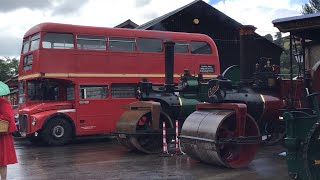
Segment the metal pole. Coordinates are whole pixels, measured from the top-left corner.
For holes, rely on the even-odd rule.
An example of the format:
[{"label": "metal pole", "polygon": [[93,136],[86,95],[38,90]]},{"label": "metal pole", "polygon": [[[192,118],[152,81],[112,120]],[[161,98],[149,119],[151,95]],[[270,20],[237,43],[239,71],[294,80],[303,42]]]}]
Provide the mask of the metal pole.
[{"label": "metal pole", "polygon": [[303,70],[303,74],[304,86],[304,90],[307,86],[306,81],[306,75],[305,60],[305,39],[303,38],[301,42],[302,50],[302,56],[303,68],[302,66]]},{"label": "metal pole", "polygon": [[164,120],[163,123],[163,129],[162,127],[163,131],[163,135],[162,133],[163,137],[163,153],[159,156],[164,157],[168,157],[172,156],[168,153],[168,148],[166,140],[166,125]]},{"label": "metal pole", "polygon": [[182,152],[181,154],[180,143],[179,141],[180,141],[178,137],[179,135],[179,122],[180,121],[176,120],[176,135],[175,139],[176,147],[176,155],[180,155],[184,154]]},{"label": "metal pole", "polygon": [[292,52],[293,54],[292,45],[292,35],[290,32],[290,105],[291,107],[289,108],[293,108],[293,61]]}]

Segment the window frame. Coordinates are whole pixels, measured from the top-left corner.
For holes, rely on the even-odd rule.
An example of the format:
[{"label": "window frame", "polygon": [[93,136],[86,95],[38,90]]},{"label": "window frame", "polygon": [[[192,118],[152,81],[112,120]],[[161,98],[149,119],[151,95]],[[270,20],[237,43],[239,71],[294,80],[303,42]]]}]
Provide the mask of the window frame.
[{"label": "window frame", "polygon": [[[110,91],[110,85],[108,84],[81,84],[77,87],[79,88],[78,96],[79,100],[105,100],[109,98],[110,96],[109,89]],[[105,87],[106,89],[106,97],[100,98],[88,98],[87,95],[86,89],[84,89],[84,96],[82,96],[82,90],[83,88],[81,87],[101,87],[101,88]]]},{"label": "window frame", "polygon": [[[76,38],[75,44],[76,42],[76,49],[83,51],[106,51],[108,48],[108,37],[103,35],[92,35],[82,34],[78,34],[74,37]],[[103,37],[105,44],[105,45],[104,49],[83,49],[78,47],[78,43],[79,41],[77,40],[95,41],[97,41],[97,40],[101,41],[102,39],[103,38],[99,39],[100,38],[94,39],[80,37],[79,39],[79,36],[96,37]]]},{"label": "window frame", "polygon": [[[137,50],[142,53],[163,53],[164,51],[164,49],[163,44],[164,40],[160,38],[144,37],[138,37],[137,36],[136,41]],[[145,51],[141,50],[140,46],[139,45],[139,39],[150,40],[159,40],[160,42],[161,47],[161,51]]]},{"label": "window frame", "polygon": [[[29,52],[30,51],[30,47],[31,41],[30,40],[30,36],[26,38],[23,40],[21,52],[21,54],[25,54]],[[28,47],[26,51],[24,51],[25,43],[26,42],[28,42]]]},{"label": "window frame", "polygon": [[[212,55],[213,54],[213,50],[211,46],[208,42],[204,41],[195,40],[191,40],[189,43],[190,47],[190,53],[193,55]],[[210,49],[210,53],[193,53],[192,47],[192,43],[205,43]]]},{"label": "window frame", "polygon": [[[125,36],[127,37],[123,36],[108,36],[107,39],[107,48],[109,52],[121,52],[128,53],[137,52],[137,38],[135,37]],[[120,41],[110,40],[110,38],[117,38],[130,39],[134,39],[134,41],[127,41],[130,42],[134,42],[134,50],[130,51],[126,50],[113,50],[111,47],[110,42],[127,42],[125,41]]]},{"label": "window frame", "polygon": [[[132,98],[136,98],[136,93],[138,86],[138,84],[136,83],[122,83],[116,82],[118,83],[112,83],[110,86],[110,97],[116,99],[121,99]],[[129,88],[133,87],[134,88],[133,91],[133,96],[126,97],[122,97],[116,96],[114,94],[114,89],[112,88],[118,88],[120,87],[125,87]],[[122,93],[117,93],[120,94]],[[124,91],[123,89],[122,91]]]},{"label": "window frame", "polygon": [[190,42],[187,40],[175,40],[174,43],[175,41],[175,46],[176,48],[176,44],[180,42],[180,43],[184,42],[182,43],[186,43],[187,47],[187,52],[183,53],[185,52],[176,52],[176,50],[173,52],[176,54],[180,54],[184,55],[191,54]]},{"label": "window frame", "polygon": [[[37,33],[36,33],[31,36],[30,37],[30,44],[29,47],[30,45],[29,50],[28,52],[40,49],[41,35],[41,33],[39,32]],[[32,49],[32,42],[35,42],[35,40],[38,40],[38,46],[34,49]],[[37,39],[32,39],[36,37],[35,36],[39,36],[38,37]]]},{"label": "window frame", "polygon": [[[41,42],[40,40],[41,47],[42,49],[61,50],[72,50],[76,49],[76,46],[75,41],[76,41],[75,37],[76,35],[74,33],[70,32],[46,32],[42,35]],[[55,48],[52,43],[54,42],[48,41],[44,41],[47,34],[57,34],[72,35],[72,47],[68,48]],[[46,43],[44,42],[50,43],[51,48],[45,47],[44,47],[43,43]],[[66,47],[65,45],[63,46]],[[56,43],[55,41],[54,43]],[[63,43],[65,44],[67,43]],[[71,46],[71,43],[70,44]]]}]

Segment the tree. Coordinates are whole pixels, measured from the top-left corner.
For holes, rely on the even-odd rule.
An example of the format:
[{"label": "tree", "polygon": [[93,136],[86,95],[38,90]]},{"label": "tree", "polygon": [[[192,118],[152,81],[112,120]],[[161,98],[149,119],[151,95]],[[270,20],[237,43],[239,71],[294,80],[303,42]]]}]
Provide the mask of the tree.
[{"label": "tree", "polygon": [[[284,74],[289,74],[290,72],[290,52],[289,48],[290,48],[289,38],[282,37],[282,33],[281,32],[277,32],[275,35],[275,38],[274,43],[283,48],[284,51],[280,57],[280,61],[281,73]],[[292,65],[293,70],[293,74],[297,74],[298,72],[298,65],[296,61],[294,59],[293,63],[293,67]]]},{"label": "tree", "polygon": [[4,81],[11,78],[16,75],[17,75],[19,63],[19,62],[20,61],[15,58],[12,59],[7,57],[3,59],[0,58],[0,81]]},{"label": "tree", "polygon": [[263,37],[265,38],[272,42],[273,42],[273,38],[271,34],[267,34]]},{"label": "tree", "polygon": [[279,46],[282,47],[284,46],[284,41],[282,37],[282,33],[281,32],[277,32],[275,35],[275,38],[274,43]]},{"label": "tree", "polygon": [[308,14],[319,13],[320,11],[320,0],[309,0],[309,2],[303,5],[302,4],[302,9],[301,13],[304,14]]}]

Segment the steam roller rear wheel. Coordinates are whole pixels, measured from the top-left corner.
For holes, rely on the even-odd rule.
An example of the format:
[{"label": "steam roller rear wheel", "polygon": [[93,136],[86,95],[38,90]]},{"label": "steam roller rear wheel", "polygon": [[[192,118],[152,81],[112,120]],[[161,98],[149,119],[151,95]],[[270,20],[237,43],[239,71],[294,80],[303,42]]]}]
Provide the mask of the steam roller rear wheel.
[{"label": "steam roller rear wheel", "polygon": [[319,180],[320,178],[320,129],[320,122],[317,122],[312,128],[309,132],[303,147],[303,158],[305,171],[308,179],[311,180]]},{"label": "steam roller rear wheel", "polygon": [[[162,112],[160,114],[159,129],[153,129],[152,124],[152,117],[151,112],[140,111],[128,111],[129,115],[124,117],[122,116],[119,121],[123,123],[117,123],[117,131],[122,133],[125,135],[119,135],[117,138],[119,142],[127,148],[134,151],[138,152],[142,152],[148,154],[161,153],[163,144],[162,141],[162,122],[165,121],[167,129],[173,127],[172,121],[168,115]],[[172,140],[173,136],[167,135],[167,142],[170,142]],[[132,114],[136,114],[133,117]]]},{"label": "steam roller rear wheel", "polygon": [[[181,132],[181,143],[183,151],[188,154],[191,158],[210,164],[220,165],[232,168],[238,168],[247,166],[252,160],[257,152],[259,146],[259,142],[256,144],[237,144],[233,143],[227,144],[218,144],[220,138],[229,138],[236,137],[237,132],[236,125],[236,116],[234,111],[230,110],[201,110],[193,113],[185,120]],[[244,137],[253,136],[259,136],[260,134],[258,126],[255,121],[251,116],[247,115],[245,127]]]}]

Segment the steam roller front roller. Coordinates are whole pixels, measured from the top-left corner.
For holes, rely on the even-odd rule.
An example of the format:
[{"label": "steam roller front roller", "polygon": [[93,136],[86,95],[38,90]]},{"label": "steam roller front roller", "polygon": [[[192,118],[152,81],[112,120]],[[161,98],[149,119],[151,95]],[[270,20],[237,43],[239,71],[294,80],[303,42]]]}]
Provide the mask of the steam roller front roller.
[{"label": "steam roller front roller", "polygon": [[[138,152],[142,152],[147,154],[151,154],[160,153],[162,150],[163,145],[162,140],[162,124],[164,120],[166,123],[166,128],[172,128],[173,126],[169,116],[162,112],[160,112],[160,117],[156,122],[153,121],[154,117],[151,111],[147,110],[130,110],[123,113],[119,119],[117,123],[116,128],[118,134],[117,138],[120,143],[121,144],[130,150]],[[172,140],[173,136],[167,135],[167,142],[170,142]],[[157,125],[154,125],[155,122]]]},{"label": "steam roller front roller", "polygon": [[182,150],[192,158],[205,163],[224,166],[231,168],[238,168],[247,166],[253,159],[258,150],[260,134],[258,126],[253,118],[249,115],[243,116],[244,121],[241,136],[239,136],[239,131],[237,127],[237,122],[235,110],[221,109],[216,109],[214,110],[199,110],[191,114],[185,121],[182,128],[180,137],[181,141]]}]

